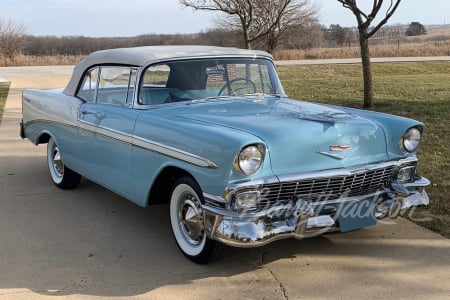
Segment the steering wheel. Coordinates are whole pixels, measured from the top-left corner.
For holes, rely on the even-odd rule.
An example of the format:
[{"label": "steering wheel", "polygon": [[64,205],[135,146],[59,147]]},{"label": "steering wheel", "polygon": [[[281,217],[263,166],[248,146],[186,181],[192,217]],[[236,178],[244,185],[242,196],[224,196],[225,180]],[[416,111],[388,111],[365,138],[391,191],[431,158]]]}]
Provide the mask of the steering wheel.
[{"label": "steering wheel", "polygon": [[172,93],[169,93],[169,95],[165,100],[163,103],[171,103],[175,102],[188,101],[193,100],[189,98],[179,97]]},{"label": "steering wheel", "polygon": [[[218,94],[218,97],[222,95],[226,88],[229,88],[229,95],[233,96],[237,96],[239,93],[236,92],[246,89],[248,87],[250,87],[253,91],[253,93],[256,93],[256,87],[255,83],[251,80],[246,78],[240,77],[239,77],[230,81],[223,86],[220,90]],[[232,86],[233,82],[234,83],[239,81],[244,81],[245,83],[242,87],[234,88]]]}]

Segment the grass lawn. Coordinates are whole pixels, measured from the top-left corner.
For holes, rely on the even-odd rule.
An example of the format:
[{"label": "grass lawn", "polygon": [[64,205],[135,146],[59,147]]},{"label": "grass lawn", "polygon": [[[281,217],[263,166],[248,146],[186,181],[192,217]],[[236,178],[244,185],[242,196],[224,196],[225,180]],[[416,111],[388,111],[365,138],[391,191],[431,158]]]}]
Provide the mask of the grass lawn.
[{"label": "grass lawn", "polygon": [[[431,203],[429,210],[413,217],[431,217],[431,221],[417,223],[450,239],[450,109],[450,62],[426,62],[424,63],[384,63],[372,64],[374,85],[374,105],[373,110],[417,119],[426,125],[426,133],[423,142],[419,150],[419,173],[428,178],[433,184],[427,188]],[[360,65],[311,65],[307,66],[288,66],[278,67],[278,71],[286,92],[290,97],[318,102],[356,107],[362,107],[363,95],[362,70]]]},{"label": "grass lawn", "polygon": [[0,82],[0,121],[3,114],[4,107],[6,102],[6,99],[8,95],[10,84],[9,82]]}]

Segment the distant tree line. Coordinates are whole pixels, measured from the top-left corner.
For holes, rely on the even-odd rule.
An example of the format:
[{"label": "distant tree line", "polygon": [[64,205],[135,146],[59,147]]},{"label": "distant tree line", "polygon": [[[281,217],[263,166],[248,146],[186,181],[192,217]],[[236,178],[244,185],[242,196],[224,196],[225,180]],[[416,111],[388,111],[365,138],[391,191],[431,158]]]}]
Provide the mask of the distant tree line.
[{"label": "distant tree line", "polygon": [[[43,55],[85,55],[94,51],[112,48],[163,45],[208,45],[244,48],[244,44],[240,30],[229,30],[217,28],[208,30],[194,34],[156,34],[142,35],[134,37],[120,37],[102,38],[78,36],[25,36],[25,46],[22,53],[26,55],[42,56]],[[306,25],[302,25],[289,29],[289,33],[284,35],[278,42],[277,49],[309,49],[323,46],[325,44],[324,37],[325,28],[318,23],[313,23]],[[265,41],[262,37],[253,42],[253,48],[265,50],[266,46]]]},{"label": "distant tree line", "polygon": [[185,35],[178,34],[170,35],[161,35],[144,35],[133,37],[113,37],[109,38],[103,37],[67,36],[26,36],[26,45],[22,54],[39,56],[46,55],[85,55],[95,51],[113,48],[132,47],[151,45],[184,45],[198,43],[198,37],[189,34]]},{"label": "distant tree line", "polygon": [[[350,44],[355,45],[358,41],[359,35],[357,27],[342,27],[338,24],[331,24],[328,28],[324,29],[324,35],[326,42],[324,47],[344,47]],[[393,43],[402,42],[406,40],[408,36],[414,35],[409,33],[411,29],[411,25],[396,24],[382,27],[370,38],[369,43],[375,44],[386,43]],[[423,34],[426,34],[426,30],[422,29]],[[422,26],[424,26],[418,22],[414,22],[410,24],[418,23]]]},{"label": "distant tree line", "polygon": [[[25,25],[0,19],[0,56],[12,60],[18,54],[37,56],[70,55],[86,55],[94,51],[112,48],[158,45],[212,45],[245,48],[241,30],[235,28],[227,29],[221,27],[209,29],[195,34],[151,34],[132,37],[107,37],[61,36],[38,36],[26,35]],[[316,19],[304,24],[298,24],[286,28],[286,32],[277,40],[276,50],[297,49],[308,50],[321,47],[325,48],[355,46],[358,40],[357,28],[346,28],[334,23],[328,27],[323,26]],[[408,25],[395,25],[382,27],[371,39],[371,43],[404,41],[406,34],[414,35],[414,33],[425,34],[426,31],[419,22],[414,22]],[[267,37],[262,37],[252,42],[252,48],[257,49],[267,50]]]}]

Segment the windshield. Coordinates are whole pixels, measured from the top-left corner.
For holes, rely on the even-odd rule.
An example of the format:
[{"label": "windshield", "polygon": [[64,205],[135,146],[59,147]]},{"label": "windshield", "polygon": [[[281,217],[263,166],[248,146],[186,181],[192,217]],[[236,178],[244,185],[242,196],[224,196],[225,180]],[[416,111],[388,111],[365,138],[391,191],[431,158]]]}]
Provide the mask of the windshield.
[{"label": "windshield", "polygon": [[250,95],[284,95],[282,88],[272,62],[267,59],[242,58],[236,59],[201,59],[195,60],[173,61],[152,65],[146,68],[142,76],[139,94],[139,104],[148,105],[155,105],[174,102],[207,99],[211,98]]}]

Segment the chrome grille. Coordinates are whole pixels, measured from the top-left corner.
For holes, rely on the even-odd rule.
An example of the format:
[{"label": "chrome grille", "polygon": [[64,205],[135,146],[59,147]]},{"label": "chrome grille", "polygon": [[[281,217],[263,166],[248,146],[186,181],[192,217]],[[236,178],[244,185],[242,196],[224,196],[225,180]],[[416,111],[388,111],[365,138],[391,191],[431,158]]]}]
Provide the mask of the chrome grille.
[{"label": "chrome grille", "polygon": [[394,172],[394,165],[389,167],[376,169],[365,172],[360,172],[345,176],[337,176],[325,178],[313,178],[304,180],[280,182],[281,183],[265,184],[262,187],[262,196],[257,209],[267,208],[275,204],[284,204],[296,199],[300,198],[314,202],[324,200],[333,200],[342,197],[351,197],[369,194],[381,189],[387,185]]}]

